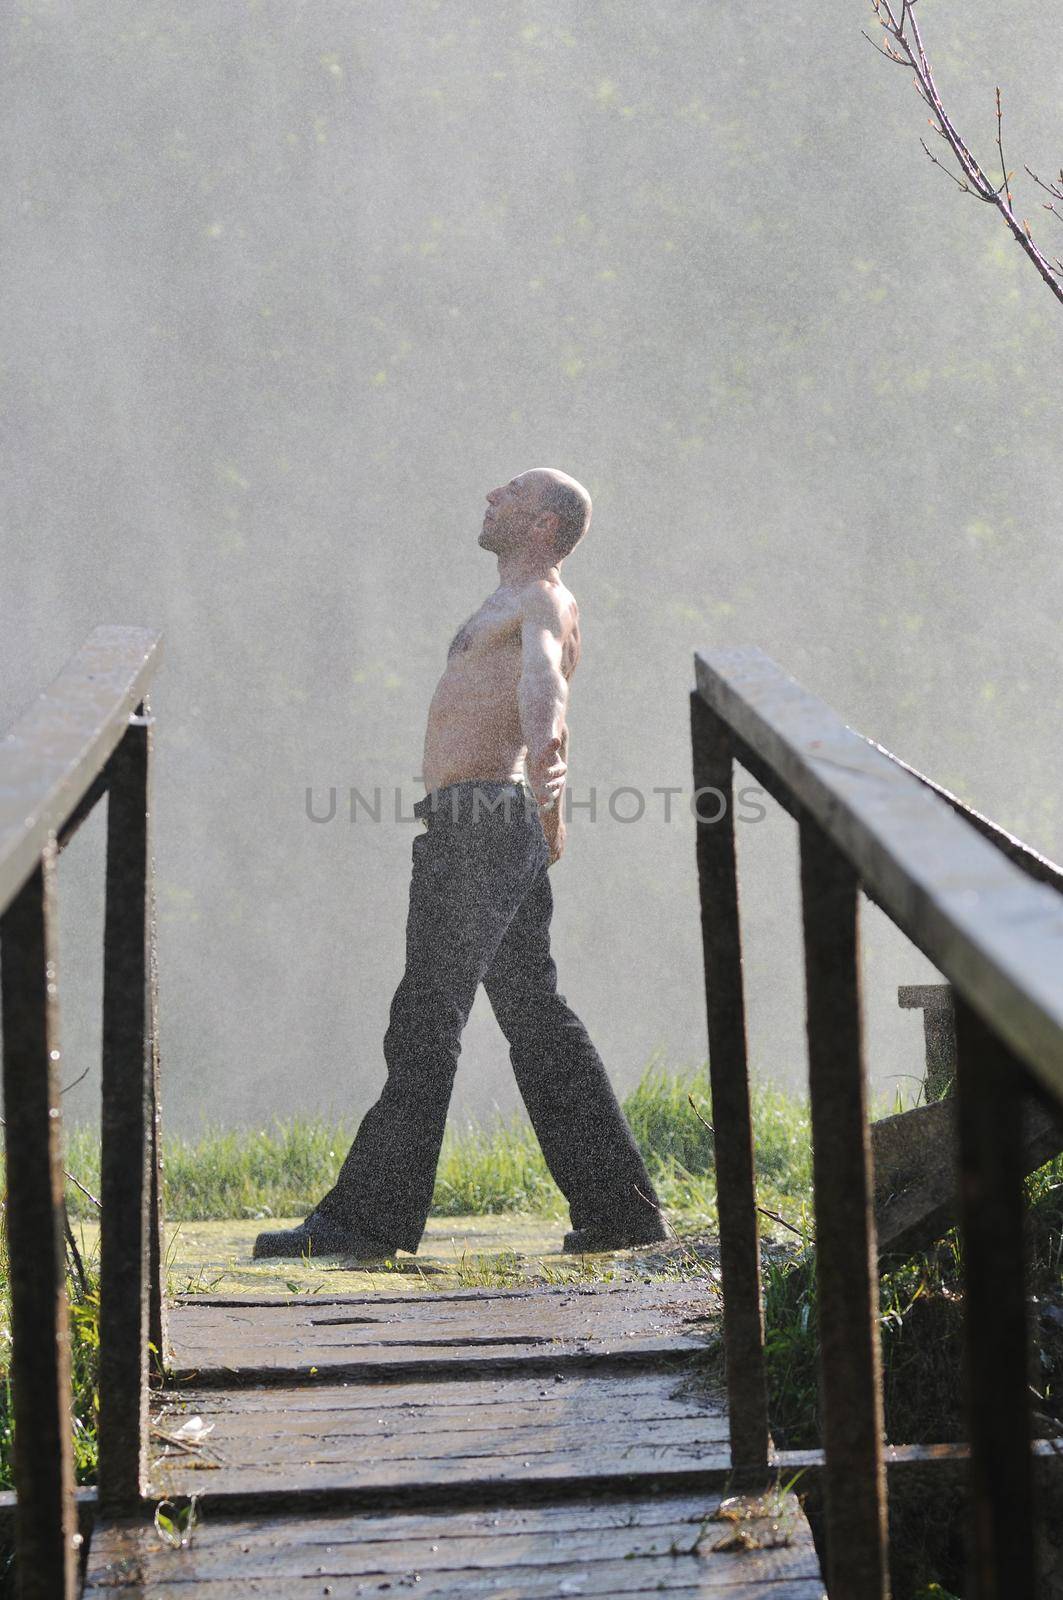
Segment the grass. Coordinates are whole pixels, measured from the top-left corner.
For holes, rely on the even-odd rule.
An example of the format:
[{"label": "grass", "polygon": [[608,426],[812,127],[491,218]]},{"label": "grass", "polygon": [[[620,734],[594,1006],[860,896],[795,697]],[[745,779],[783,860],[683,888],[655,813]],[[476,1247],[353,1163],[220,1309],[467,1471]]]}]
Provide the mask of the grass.
[{"label": "grass", "polygon": [[[78,1485],[95,1483],[97,1455],[99,1316],[99,1281],[96,1261],[84,1260],[85,1288],[72,1272],[67,1275],[69,1314],[74,1470]],[[14,1488],[14,1412],[9,1360],[11,1336],[6,1310],[9,1300],[9,1267],[2,1207],[0,1207],[0,1304],[5,1309],[0,1332],[0,1489]]]},{"label": "grass", "polygon": [[[304,1216],[332,1184],[356,1130],[355,1124],[293,1117],[253,1131],[206,1127],[196,1139],[166,1135],[164,1185],[166,1217],[174,1221]],[[707,1121],[712,1121],[707,1067],[687,1072],[669,1071],[655,1056],[623,1105],[663,1203],[677,1227],[715,1228],[715,1175],[711,1132],[690,1108],[690,1095]],[[447,1131],[437,1173],[432,1212],[439,1217],[515,1213],[562,1218],[566,1204],[549,1174],[531,1126],[521,1118]],[[808,1111],[804,1102],[776,1088],[759,1084],[753,1091],[761,1204],[800,1226],[811,1185]],[[95,1128],[72,1129],[67,1141],[67,1166],[92,1193],[99,1194],[99,1144]],[[73,1216],[93,1216],[93,1203],[71,1185],[67,1201]]]}]

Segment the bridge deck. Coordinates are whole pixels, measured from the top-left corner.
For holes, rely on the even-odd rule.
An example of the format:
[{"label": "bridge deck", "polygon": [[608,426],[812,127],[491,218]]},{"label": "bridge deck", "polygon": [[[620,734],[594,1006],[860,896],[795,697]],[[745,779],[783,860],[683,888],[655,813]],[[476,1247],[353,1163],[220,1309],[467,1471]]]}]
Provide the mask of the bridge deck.
[{"label": "bridge deck", "polygon": [[794,1496],[779,1494],[718,1513],[729,1473],[724,1398],[700,1372],[707,1328],[705,1285],[675,1282],[616,1289],[542,1289],[250,1300],[188,1296],[170,1310],[170,1383],[153,1408],[151,1490],[161,1500],[199,1496],[199,1521],[186,1548],[169,1548],[146,1519],[99,1524],[92,1537],[85,1593],[134,1597],[368,1595],[411,1588],[423,1596],[630,1595],[652,1591],[771,1600],[820,1600],[824,1593],[810,1532]]}]

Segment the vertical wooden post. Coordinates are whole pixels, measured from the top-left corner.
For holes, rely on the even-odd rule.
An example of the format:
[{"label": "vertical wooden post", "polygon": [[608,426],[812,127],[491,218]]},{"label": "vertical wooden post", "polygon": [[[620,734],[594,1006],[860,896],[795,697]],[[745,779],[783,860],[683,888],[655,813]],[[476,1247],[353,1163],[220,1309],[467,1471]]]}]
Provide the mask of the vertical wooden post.
[{"label": "vertical wooden post", "polygon": [[[153,762],[149,759],[146,781],[147,816],[147,906],[149,941],[147,1024],[150,1048],[151,1133],[149,1154],[150,1176],[149,1212],[149,1339],[156,1352],[151,1365],[156,1375],[162,1377],[165,1371],[167,1327],[166,1315],[163,1181],[164,1161],[162,1149],[160,1052],[159,1047],[157,924],[155,891]],[[145,715],[150,716],[150,707],[146,697],[143,706]]]},{"label": "vertical wooden post", "polygon": [[109,761],[104,955],[101,1185],[101,1257],[99,1495],[101,1509],[111,1515],[135,1511],[146,1488],[147,1385],[150,1153],[153,1110],[149,1008],[150,968],[148,815],[151,721],[139,709]]},{"label": "vertical wooden post", "polygon": [[761,1469],[767,1467],[769,1449],[759,1242],[745,1024],[733,804],[733,760],[725,726],[695,690],[690,696],[694,791],[709,792],[704,819],[696,823],[696,849],[706,998],[723,1296],[723,1317],[732,1464],[738,1468]]},{"label": "vertical wooden post", "polygon": [[812,1124],[822,1410],[826,1469],[828,1590],[832,1600],[888,1600],[889,1588],[877,1258],[860,996],[858,934],[858,883],[854,870],[817,825],[806,819],[800,829],[800,866],[806,971],[807,1025]]},{"label": "vertical wooden post", "polygon": [[974,1600],[1030,1600],[1035,1593],[1033,1496],[1025,1275],[1022,1110],[1027,1070],[956,992],[957,1080],[961,1202],[966,1287],[964,1317],[971,1455],[972,1540],[970,1549]]},{"label": "vertical wooden post", "polygon": [[0,917],[0,948],[7,1181],[6,1210],[12,1326],[11,1372],[14,1404],[18,1592],[22,1600],[73,1600],[77,1590],[79,1536],[76,1522],[70,1410],[71,1398],[68,1306],[66,1298],[59,1072],[59,1024],[55,937],[55,875],[58,850],[53,837],[32,874]]}]

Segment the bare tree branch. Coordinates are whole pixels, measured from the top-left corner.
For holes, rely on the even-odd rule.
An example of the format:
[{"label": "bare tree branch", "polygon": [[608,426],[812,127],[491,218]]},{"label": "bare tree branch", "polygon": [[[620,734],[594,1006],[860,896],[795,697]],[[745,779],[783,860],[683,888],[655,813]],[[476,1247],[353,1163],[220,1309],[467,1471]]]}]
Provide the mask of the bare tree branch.
[{"label": "bare tree branch", "polygon": [[[1001,88],[996,88],[997,145],[1002,175],[999,186],[989,178],[956,129],[941,100],[915,15],[916,0],[870,0],[872,10],[886,37],[884,46],[863,33],[878,53],[911,70],[916,90],[931,112],[930,125],[945,140],[963,176],[959,177],[934,155],[923,140],[919,141],[930,160],[965,192],[996,208],[1010,231],[1053,294],[1063,304],[1063,263],[1058,259],[1050,260],[1035,243],[1027,219],[1017,217],[1003,148]],[[1063,204],[1063,169],[1059,185],[1042,181],[1028,166],[1024,169],[1053,199],[1041,206],[1063,222],[1063,213],[1055,203]]]}]

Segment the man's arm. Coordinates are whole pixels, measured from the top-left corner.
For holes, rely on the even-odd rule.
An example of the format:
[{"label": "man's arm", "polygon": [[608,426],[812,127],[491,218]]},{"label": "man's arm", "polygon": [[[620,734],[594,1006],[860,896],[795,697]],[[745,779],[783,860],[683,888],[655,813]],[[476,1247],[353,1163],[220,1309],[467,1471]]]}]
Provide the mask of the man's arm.
[{"label": "man's arm", "polygon": [[[564,785],[565,781],[564,775],[555,800],[548,810],[541,810],[541,819],[546,839],[550,850],[549,861],[551,865],[559,859],[564,849],[566,830],[563,816]],[[567,773],[569,743],[569,730],[567,722],[563,731],[559,756],[564,763]]]},{"label": "man's arm", "polygon": [[567,727],[565,715],[569,690],[561,668],[566,621],[565,608],[552,585],[538,581],[525,589],[521,597],[522,667],[518,687],[518,708],[523,739],[526,745],[529,782],[541,805],[556,801],[557,811],[545,813],[546,817],[558,814],[567,766]]}]

